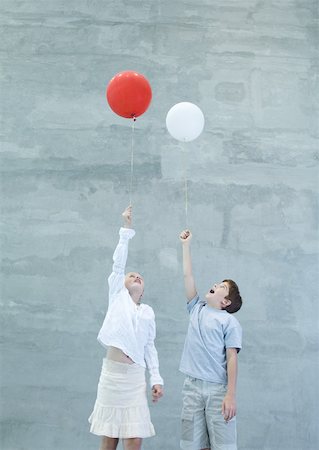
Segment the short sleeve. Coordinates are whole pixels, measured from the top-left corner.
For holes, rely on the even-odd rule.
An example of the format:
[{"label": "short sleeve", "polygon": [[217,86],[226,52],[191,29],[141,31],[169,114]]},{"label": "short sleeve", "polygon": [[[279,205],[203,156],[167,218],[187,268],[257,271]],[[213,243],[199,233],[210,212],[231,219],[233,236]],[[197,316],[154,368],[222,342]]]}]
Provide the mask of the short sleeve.
[{"label": "short sleeve", "polygon": [[237,324],[230,324],[230,325],[227,329],[225,335],[225,347],[228,348],[236,348],[238,353],[242,347],[242,329],[239,323],[235,323]]},{"label": "short sleeve", "polygon": [[199,300],[199,296],[197,293],[196,296],[191,300],[187,303],[187,309],[190,314],[197,303],[198,303],[200,299]]}]

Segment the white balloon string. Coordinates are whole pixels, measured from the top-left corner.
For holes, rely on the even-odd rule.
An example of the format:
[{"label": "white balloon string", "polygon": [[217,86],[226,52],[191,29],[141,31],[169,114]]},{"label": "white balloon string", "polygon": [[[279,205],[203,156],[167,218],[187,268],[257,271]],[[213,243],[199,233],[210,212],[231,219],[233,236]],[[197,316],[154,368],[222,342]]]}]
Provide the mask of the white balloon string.
[{"label": "white balloon string", "polygon": [[185,174],[185,210],[186,224],[186,228],[188,228],[188,183],[186,173]]},{"label": "white balloon string", "polygon": [[133,119],[131,133],[131,152],[130,171],[130,182],[129,193],[130,207],[132,204],[132,193],[133,183],[134,163],[134,138],[135,122],[136,118],[134,116]]},{"label": "white balloon string", "polygon": [[186,228],[188,228],[188,187],[187,168],[187,150],[186,152],[184,148],[183,151],[184,149],[184,159],[184,186],[185,204],[185,212]]}]

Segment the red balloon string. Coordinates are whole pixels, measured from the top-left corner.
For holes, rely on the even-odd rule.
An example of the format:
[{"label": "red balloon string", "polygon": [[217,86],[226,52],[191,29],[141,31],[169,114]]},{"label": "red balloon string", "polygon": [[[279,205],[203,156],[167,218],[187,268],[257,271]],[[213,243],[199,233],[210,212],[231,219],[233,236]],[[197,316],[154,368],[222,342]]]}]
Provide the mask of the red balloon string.
[{"label": "red balloon string", "polygon": [[132,126],[131,131],[131,154],[130,173],[130,179],[129,196],[130,204],[132,207],[132,191],[133,183],[134,163],[134,134],[135,124],[136,118],[133,118]]}]

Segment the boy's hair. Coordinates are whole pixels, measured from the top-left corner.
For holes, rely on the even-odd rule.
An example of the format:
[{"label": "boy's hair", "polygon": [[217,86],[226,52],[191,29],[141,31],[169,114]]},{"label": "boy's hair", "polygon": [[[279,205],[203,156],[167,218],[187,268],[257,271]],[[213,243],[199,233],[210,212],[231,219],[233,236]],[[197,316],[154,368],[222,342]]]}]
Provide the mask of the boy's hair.
[{"label": "boy's hair", "polygon": [[230,305],[224,308],[228,313],[234,313],[238,311],[241,308],[242,304],[242,299],[239,290],[238,286],[233,280],[229,279],[222,280],[228,284],[229,288],[229,293],[225,298],[231,301]]}]

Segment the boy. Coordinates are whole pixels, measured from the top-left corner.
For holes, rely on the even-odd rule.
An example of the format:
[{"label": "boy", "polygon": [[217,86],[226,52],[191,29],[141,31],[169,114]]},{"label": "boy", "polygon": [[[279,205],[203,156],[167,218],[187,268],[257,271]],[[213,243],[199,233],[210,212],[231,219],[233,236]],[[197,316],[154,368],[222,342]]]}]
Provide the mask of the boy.
[{"label": "boy", "polygon": [[180,365],[180,369],[186,376],[183,388],[182,429],[181,448],[186,450],[237,450],[236,437],[236,391],[237,369],[237,354],[241,348],[241,337],[242,333],[240,324],[231,314],[239,310],[242,304],[242,300],[236,282],[229,280],[214,284],[205,296],[205,300],[201,300],[197,293],[193,276],[190,251],[190,243],[192,235],[188,229],[180,233],[183,251],[183,263],[184,281],[187,300],[187,308],[190,315],[190,321]]}]

